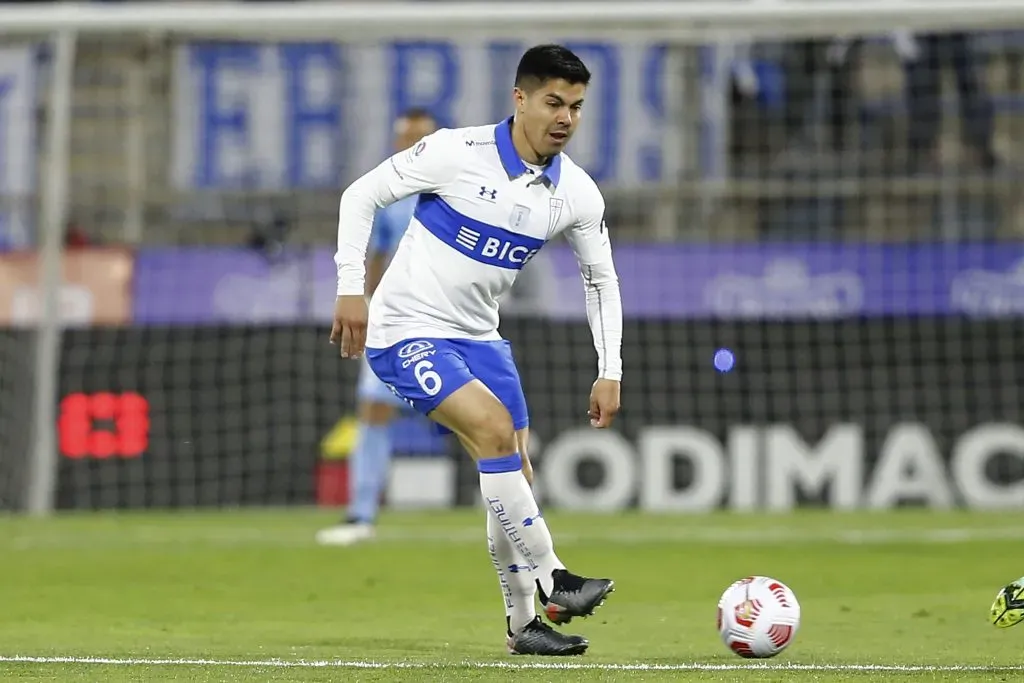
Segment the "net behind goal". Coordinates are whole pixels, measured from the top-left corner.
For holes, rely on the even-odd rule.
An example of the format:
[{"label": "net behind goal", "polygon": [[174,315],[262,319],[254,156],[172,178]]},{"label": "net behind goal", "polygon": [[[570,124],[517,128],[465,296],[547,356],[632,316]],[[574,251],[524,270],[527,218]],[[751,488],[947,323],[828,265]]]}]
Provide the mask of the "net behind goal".
[{"label": "net behind goal", "polygon": [[[390,154],[392,120],[410,107],[427,108],[445,126],[482,125],[508,116],[514,66],[525,47],[549,39],[569,44],[594,72],[582,125],[568,152],[596,178],[606,196],[626,312],[624,408],[615,433],[595,434],[585,426],[586,399],[596,366],[574,257],[562,240],[550,245],[527,267],[504,311],[502,334],[512,341],[530,404],[541,493],[548,506],[687,510],[773,508],[810,504],[850,507],[1024,505],[1024,431],[1019,423],[1024,364],[1024,237],[1017,189],[1024,94],[1024,26],[1013,2],[778,2],[563,3],[560,16],[539,18],[531,3],[70,4],[59,13],[18,6],[0,9],[0,474],[0,510],[341,503],[354,422],[357,364],[340,361],[327,341],[334,290],[333,247],[340,189]],[[387,496],[391,504],[449,506],[474,502],[473,468],[413,414],[393,426],[399,455]]]}]

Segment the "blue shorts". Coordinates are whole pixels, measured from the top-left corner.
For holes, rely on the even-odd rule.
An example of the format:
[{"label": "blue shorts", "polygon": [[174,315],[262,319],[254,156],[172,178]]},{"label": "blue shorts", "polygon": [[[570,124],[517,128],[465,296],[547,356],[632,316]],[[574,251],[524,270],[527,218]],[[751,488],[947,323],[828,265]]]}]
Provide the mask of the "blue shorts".
[{"label": "blue shorts", "polygon": [[362,402],[380,403],[396,407],[405,407],[405,402],[399,397],[375,375],[364,356],[360,369],[356,393],[357,398]]},{"label": "blue shorts", "polygon": [[[509,412],[516,430],[529,426],[528,407],[508,340],[478,341],[462,339],[420,338],[406,340],[385,349],[366,348],[366,356],[373,371],[396,395],[404,400],[418,412],[427,415],[452,393],[474,379],[480,380],[501,402]],[[441,428],[442,434],[449,431]]]}]

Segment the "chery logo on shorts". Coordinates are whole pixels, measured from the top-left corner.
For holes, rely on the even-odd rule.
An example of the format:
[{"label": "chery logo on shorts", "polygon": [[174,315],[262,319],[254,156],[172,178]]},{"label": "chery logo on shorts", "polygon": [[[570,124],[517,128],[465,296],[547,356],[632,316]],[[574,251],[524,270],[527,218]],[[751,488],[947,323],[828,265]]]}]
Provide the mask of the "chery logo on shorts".
[{"label": "chery logo on shorts", "polygon": [[405,369],[417,362],[436,353],[432,343],[424,340],[417,340],[406,344],[398,351],[398,356],[403,359],[402,368]]},{"label": "chery logo on shorts", "polygon": [[424,351],[429,350],[434,348],[431,342],[423,340],[416,340],[408,343],[399,350],[398,354],[400,358],[408,358]]}]

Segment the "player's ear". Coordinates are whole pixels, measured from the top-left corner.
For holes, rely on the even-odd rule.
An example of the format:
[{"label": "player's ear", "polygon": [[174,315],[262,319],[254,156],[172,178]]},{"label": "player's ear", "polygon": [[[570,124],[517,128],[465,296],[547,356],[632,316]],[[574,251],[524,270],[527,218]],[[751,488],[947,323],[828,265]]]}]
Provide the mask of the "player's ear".
[{"label": "player's ear", "polygon": [[523,89],[517,86],[514,86],[513,91],[513,100],[517,112],[522,112],[525,106],[526,95]]}]

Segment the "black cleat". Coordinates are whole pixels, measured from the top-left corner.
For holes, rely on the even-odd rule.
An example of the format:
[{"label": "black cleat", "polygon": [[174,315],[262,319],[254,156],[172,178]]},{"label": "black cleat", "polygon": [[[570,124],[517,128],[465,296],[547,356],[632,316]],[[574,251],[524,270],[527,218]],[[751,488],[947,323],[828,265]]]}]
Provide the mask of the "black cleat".
[{"label": "black cleat", "polygon": [[585,637],[574,635],[567,635],[557,632],[550,626],[544,623],[538,616],[516,634],[507,636],[507,645],[509,653],[513,655],[562,656],[582,655],[587,649],[590,644]]},{"label": "black cleat", "polygon": [[540,592],[541,599],[546,615],[551,622],[560,625],[569,623],[572,618],[580,616],[584,617],[591,616],[597,608],[603,604],[608,594],[614,591],[614,582],[609,579],[594,579],[577,576],[563,569],[558,569],[551,572],[554,580],[552,595],[545,596]]}]

